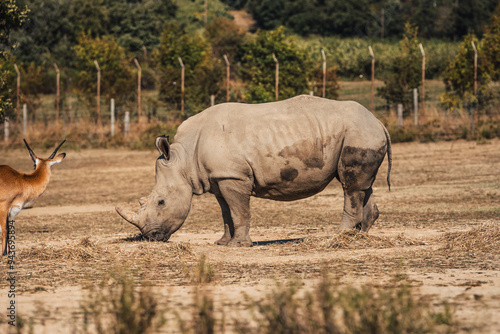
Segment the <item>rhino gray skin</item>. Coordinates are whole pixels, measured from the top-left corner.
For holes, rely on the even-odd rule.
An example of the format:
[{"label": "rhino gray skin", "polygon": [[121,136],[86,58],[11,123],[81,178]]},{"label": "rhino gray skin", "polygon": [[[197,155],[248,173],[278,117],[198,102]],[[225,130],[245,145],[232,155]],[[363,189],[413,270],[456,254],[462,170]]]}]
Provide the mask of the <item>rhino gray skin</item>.
[{"label": "rhino gray skin", "polygon": [[214,106],[188,119],[181,124],[172,145],[165,136],[156,138],[156,146],[161,155],[156,162],[156,183],[149,197],[140,199],[141,208],[136,214],[116,207],[117,212],[126,220],[139,228],[145,237],[165,241],[182,226],[190,210],[192,196],[209,192],[215,195],[221,208],[224,225],[224,235],[215,244],[233,246],[253,246],[249,235],[250,221],[250,196],[282,201],[290,201],[308,197],[320,192],[335,178],[341,182],[344,192],[344,208],[340,226],[341,230],[357,228],[367,232],[378,217],[379,212],[372,196],[372,184],[387,152],[389,162],[387,181],[390,189],[391,144],[388,132],[372,113],[358,103],[347,101],[342,102],[304,95],[278,102],[255,104],[226,103]]}]

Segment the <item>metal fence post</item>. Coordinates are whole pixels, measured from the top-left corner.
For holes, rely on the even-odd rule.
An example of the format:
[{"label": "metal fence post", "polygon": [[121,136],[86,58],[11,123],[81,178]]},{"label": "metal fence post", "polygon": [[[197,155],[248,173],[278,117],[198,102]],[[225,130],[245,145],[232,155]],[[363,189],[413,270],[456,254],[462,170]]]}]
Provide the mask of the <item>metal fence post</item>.
[{"label": "metal fence post", "polygon": [[4,123],[4,141],[7,142],[9,138],[9,122],[7,118]]},{"label": "metal fence post", "polygon": [[418,124],[418,107],[419,109],[418,102],[418,90],[419,89],[415,88],[413,90],[414,109],[414,125],[417,126]]},{"label": "metal fence post", "polygon": [[23,104],[23,136],[26,136],[27,134],[27,104]]},{"label": "metal fence post", "polygon": [[124,129],[124,137],[127,138],[129,134],[130,115],[130,114],[127,110],[127,112],[125,112]]},{"label": "metal fence post", "polygon": [[400,129],[403,125],[403,106],[402,104],[398,104],[397,107],[398,126]]}]

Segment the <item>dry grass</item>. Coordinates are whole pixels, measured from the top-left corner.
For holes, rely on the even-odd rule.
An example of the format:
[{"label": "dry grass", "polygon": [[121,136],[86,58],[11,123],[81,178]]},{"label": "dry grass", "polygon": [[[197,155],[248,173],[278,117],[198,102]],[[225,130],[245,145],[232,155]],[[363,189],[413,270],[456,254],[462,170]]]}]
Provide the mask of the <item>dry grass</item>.
[{"label": "dry grass", "polygon": [[97,257],[101,250],[100,249],[99,245],[88,237],[86,237],[75,243],[69,244],[64,246],[49,244],[42,244],[39,246],[35,246],[19,251],[18,256],[18,260],[42,261],[51,260],[87,261],[91,260]]},{"label": "dry grass", "polygon": [[490,222],[489,223],[485,223],[468,231],[447,233],[442,236],[438,241],[443,244],[440,250],[445,251],[473,253],[479,253],[500,254],[500,226],[498,223]]},{"label": "dry grass", "polygon": [[350,230],[348,231],[343,231],[328,238],[306,237],[300,244],[305,247],[309,248],[313,247],[323,249],[357,249],[374,248],[379,249],[397,247],[421,245],[426,244],[422,241],[414,238],[407,237],[403,232],[394,237],[378,236],[354,230]]}]

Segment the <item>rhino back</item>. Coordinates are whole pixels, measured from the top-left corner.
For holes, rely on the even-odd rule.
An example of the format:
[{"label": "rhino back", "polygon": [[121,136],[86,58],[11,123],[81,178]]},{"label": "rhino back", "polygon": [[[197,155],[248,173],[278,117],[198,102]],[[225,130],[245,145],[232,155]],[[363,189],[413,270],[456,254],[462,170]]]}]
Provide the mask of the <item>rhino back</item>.
[{"label": "rhino back", "polygon": [[380,124],[371,113],[357,103],[335,101],[307,96],[301,96],[283,101],[254,105],[233,103],[223,104],[210,108],[184,122],[179,128],[175,141],[185,147],[203,183],[209,184],[218,179],[229,178],[253,181],[253,195],[278,200],[293,200],[310,196],[324,189],[335,176],[343,144],[347,140],[350,146],[378,149],[377,143],[370,144],[374,141],[382,142],[385,138]]}]

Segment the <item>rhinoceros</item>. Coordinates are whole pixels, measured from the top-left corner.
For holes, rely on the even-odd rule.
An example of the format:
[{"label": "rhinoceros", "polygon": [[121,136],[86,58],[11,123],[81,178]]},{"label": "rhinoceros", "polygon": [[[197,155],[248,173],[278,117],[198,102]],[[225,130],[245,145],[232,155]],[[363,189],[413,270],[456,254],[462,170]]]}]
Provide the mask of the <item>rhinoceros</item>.
[{"label": "rhinoceros", "polygon": [[225,103],[213,106],[186,120],[179,127],[172,144],[166,136],[157,137],[155,145],[161,155],[156,162],[156,182],[150,195],[139,200],[141,207],[137,213],[119,208],[115,208],[123,218],[140,229],[143,236],[150,239],[167,241],[183,224],[189,213],[193,195],[201,195],[208,192],[214,194],[221,208],[225,233],[215,244],[231,246],[253,246],[249,235],[250,223],[250,200],[252,196],[280,201],[291,201],[305,198],[321,192],[335,177],[342,184],[344,195],[344,207],[339,229],[359,229],[367,232],[380,214],[372,196],[372,186],[387,152],[388,160],[387,184],[390,190],[391,144],[388,132],[381,122],[369,111],[358,103],[350,101],[337,101],[305,95],[281,101],[259,104]]}]

